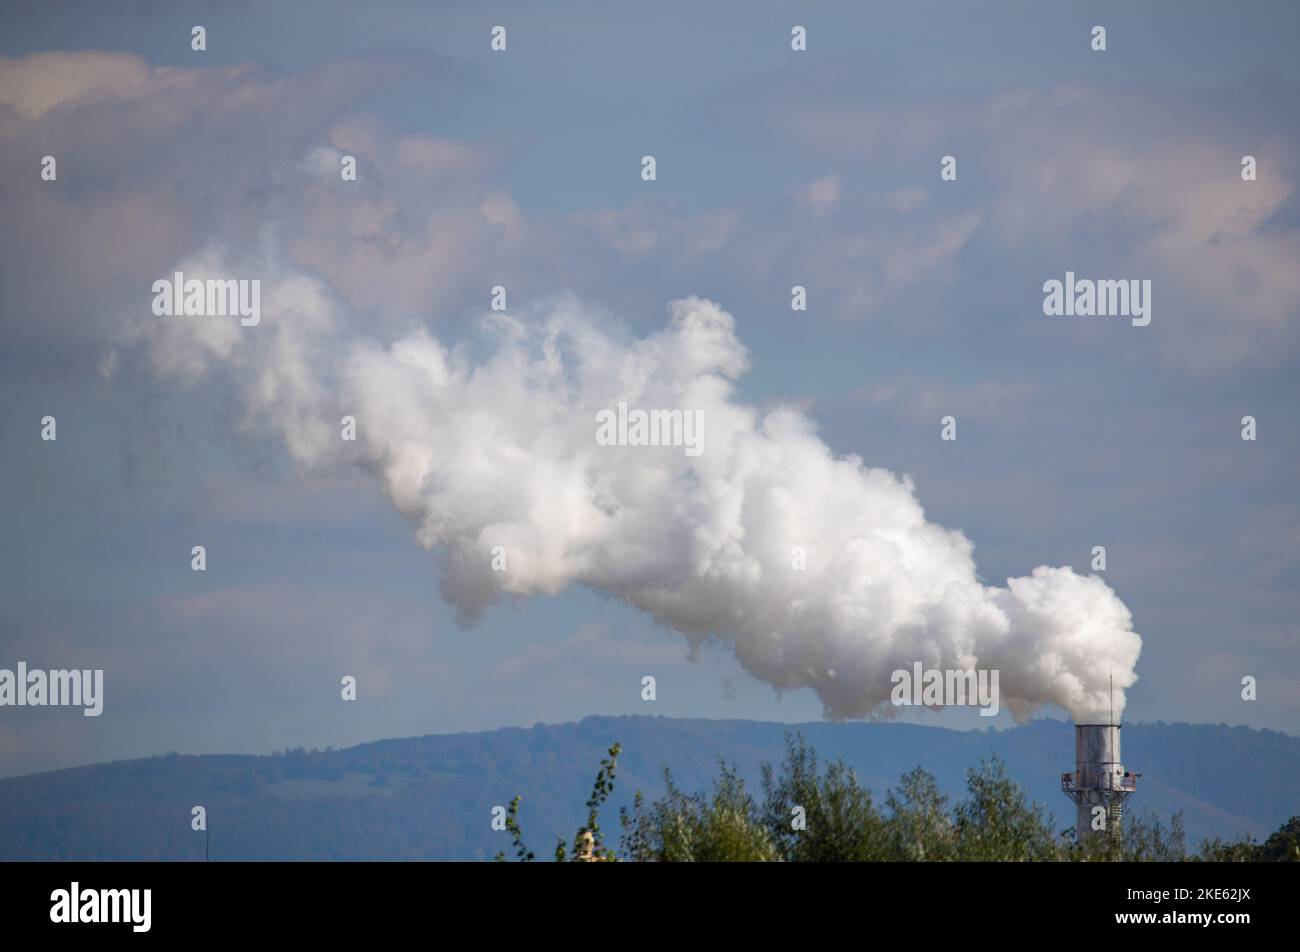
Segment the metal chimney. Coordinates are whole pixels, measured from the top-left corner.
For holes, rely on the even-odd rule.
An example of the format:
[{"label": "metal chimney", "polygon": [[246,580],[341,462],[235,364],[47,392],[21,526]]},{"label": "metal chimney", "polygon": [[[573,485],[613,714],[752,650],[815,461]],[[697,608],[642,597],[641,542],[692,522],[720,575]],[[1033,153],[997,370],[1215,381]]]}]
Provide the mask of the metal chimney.
[{"label": "metal chimney", "polygon": [[[1062,790],[1077,806],[1076,824],[1077,838],[1081,844],[1094,837],[1108,836],[1118,841],[1122,835],[1122,819],[1125,802],[1135,790],[1138,775],[1124,770],[1120,753],[1120,726],[1116,724],[1076,724],[1076,772],[1062,775]],[[1094,812],[1099,806],[1103,811],[1094,821]]]}]

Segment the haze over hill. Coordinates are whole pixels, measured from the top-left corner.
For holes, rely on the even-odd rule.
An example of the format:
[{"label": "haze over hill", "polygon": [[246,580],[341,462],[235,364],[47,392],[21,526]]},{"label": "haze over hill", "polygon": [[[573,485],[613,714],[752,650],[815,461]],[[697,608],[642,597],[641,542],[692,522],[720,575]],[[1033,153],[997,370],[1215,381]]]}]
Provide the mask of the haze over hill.
[{"label": "haze over hill", "polygon": [[[199,803],[208,809],[212,859],[487,859],[508,845],[506,835],[490,829],[491,809],[522,795],[522,824],[528,844],[544,858],[559,836],[569,838],[584,819],[583,805],[605,748],[617,740],[624,746],[614,796],[602,819],[607,833],[617,838],[617,811],[639,789],[651,795],[661,791],[660,767],[670,766],[679,788],[690,791],[709,787],[721,756],[735,764],[756,793],[760,763],[781,760],[785,732],[798,729],[823,757],[843,757],[880,802],[903,773],[919,764],[933,774],[949,797],[960,798],[967,769],[994,754],[1004,759],[1010,774],[1065,827],[1070,824],[1069,804],[1059,792],[1059,774],[1072,767],[1073,735],[1070,723],[1045,719],[1005,731],[966,732],[897,723],[821,722],[796,726],[754,721],[592,716],[576,723],[380,741],[342,750],[267,755],[166,756],[55,771],[0,781],[0,859],[203,859],[204,836],[190,829],[190,808]],[[1125,765],[1143,774],[1133,808],[1166,818],[1183,810],[1190,846],[1212,835],[1264,837],[1300,809],[1300,737],[1242,727],[1155,723],[1124,726]]]}]

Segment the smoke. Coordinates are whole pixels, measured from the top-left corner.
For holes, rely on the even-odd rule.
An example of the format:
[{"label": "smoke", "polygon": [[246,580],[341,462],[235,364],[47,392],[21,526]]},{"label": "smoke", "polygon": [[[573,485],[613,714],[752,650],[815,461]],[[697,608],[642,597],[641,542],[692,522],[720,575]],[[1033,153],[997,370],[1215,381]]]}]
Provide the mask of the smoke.
[{"label": "smoke", "polygon": [[[441,592],[468,624],[503,594],[555,593],[582,584],[613,594],[683,634],[694,646],[715,638],[731,645],[743,668],[780,690],[812,687],[831,718],[890,715],[891,673],[920,661],[928,667],[998,669],[1003,704],[1020,720],[1045,703],[1058,704],[1081,721],[1105,719],[1110,707],[1108,676],[1114,677],[1114,712],[1120,715],[1141,645],[1126,607],[1102,580],[1043,565],[999,588],[979,581],[969,539],[926,520],[910,480],[851,456],[835,456],[803,413],[787,408],[763,412],[736,400],[732,387],[749,365],[732,317],[713,303],[694,297],[670,303],[668,325],[645,338],[630,337],[612,320],[566,298],[524,318],[491,313],[482,319],[487,348],[449,347],[421,328],[386,342],[363,335],[317,279],[292,274],[262,283],[262,325],[243,329],[234,318],[171,317],[132,326],[154,372],[192,382],[218,376],[232,386],[243,427],[276,433],[296,460],[312,466],[359,465],[374,476],[424,546],[442,552]],[[692,457],[679,446],[604,446],[595,440],[597,414],[624,403],[633,408],[702,411],[703,452]],[[180,263],[187,277],[234,276],[216,253]],[[346,415],[356,419],[356,442],[341,441],[339,421]]]}]

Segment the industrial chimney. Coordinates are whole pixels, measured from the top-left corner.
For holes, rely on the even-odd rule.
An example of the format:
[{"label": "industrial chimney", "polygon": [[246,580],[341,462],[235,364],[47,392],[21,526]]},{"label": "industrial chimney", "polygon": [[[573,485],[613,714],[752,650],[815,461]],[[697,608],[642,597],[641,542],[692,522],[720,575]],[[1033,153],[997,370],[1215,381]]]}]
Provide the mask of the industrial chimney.
[{"label": "industrial chimney", "polygon": [[[1116,724],[1075,724],[1076,771],[1062,775],[1062,790],[1077,806],[1076,828],[1078,842],[1082,844],[1092,837],[1106,836],[1118,840],[1122,835],[1122,818],[1125,801],[1135,790],[1138,775],[1124,770],[1120,753],[1120,726]],[[1104,811],[1094,818],[1098,806]]]}]

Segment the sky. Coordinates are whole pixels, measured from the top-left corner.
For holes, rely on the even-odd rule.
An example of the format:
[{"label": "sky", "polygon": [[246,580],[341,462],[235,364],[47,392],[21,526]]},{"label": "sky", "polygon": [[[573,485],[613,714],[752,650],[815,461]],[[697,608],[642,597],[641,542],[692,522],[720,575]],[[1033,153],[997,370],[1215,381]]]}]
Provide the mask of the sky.
[{"label": "sky", "polygon": [[[698,296],[730,315],[720,349],[731,405],[795,411],[832,454],[908,477],[928,521],[965,535],[982,583],[997,588],[1046,564],[1100,577],[1128,609],[1142,643],[1124,719],[1228,723],[1300,733],[1300,447],[1296,417],[1300,310],[1299,11],[1290,3],[564,3],[533,4],[113,3],[6,5],[0,27],[0,667],[104,669],[104,711],[0,707],[0,776],[161,753],[257,752],[628,713],[805,721],[827,716],[830,690],[779,678],[724,637],[683,636],[672,624],[692,611],[610,577],[620,564],[544,572],[484,599],[461,569],[457,522],[426,482],[408,493],[399,467],[412,442],[456,440],[461,423],[490,403],[489,423],[526,421],[536,392],[466,388],[461,408],[396,425],[380,419],[422,404],[402,388],[402,355],[434,339],[469,366],[495,366],[503,319],[529,342],[559,316],[599,353],[628,360],[667,340],[671,303]],[[192,324],[154,314],[152,283],[179,269],[266,280],[262,325]],[[1066,276],[1151,281],[1151,318],[1046,316],[1043,285]],[[550,457],[501,453],[468,481],[530,490],[531,519],[569,512],[541,473]],[[366,370],[361,460],[319,437],[339,413],[333,388]],[[886,712],[905,720],[970,729],[1013,722],[954,710]],[[647,367],[670,379],[686,351]],[[505,317],[489,307],[494,285],[508,289]],[[792,286],[807,288],[807,310],[791,310]],[[191,570],[193,545],[207,549],[207,571]],[[356,677],[357,700],[341,700],[342,677]],[[945,415],[957,419],[957,440],[940,438]],[[43,417],[57,419],[57,440],[41,439]],[[356,181],[340,177],[343,156],[356,158]],[[956,158],[956,179],[940,178],[943,156]]]}]

